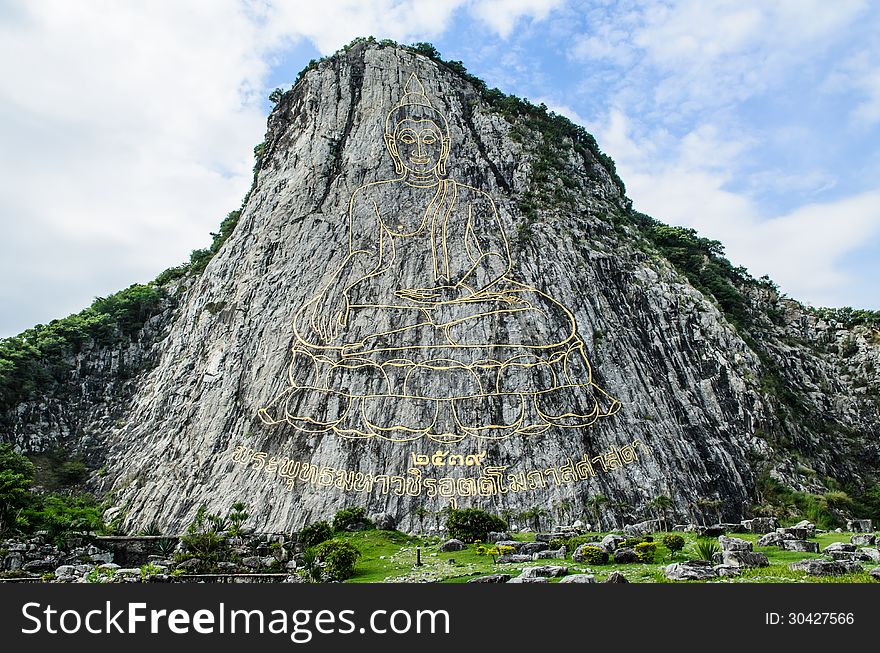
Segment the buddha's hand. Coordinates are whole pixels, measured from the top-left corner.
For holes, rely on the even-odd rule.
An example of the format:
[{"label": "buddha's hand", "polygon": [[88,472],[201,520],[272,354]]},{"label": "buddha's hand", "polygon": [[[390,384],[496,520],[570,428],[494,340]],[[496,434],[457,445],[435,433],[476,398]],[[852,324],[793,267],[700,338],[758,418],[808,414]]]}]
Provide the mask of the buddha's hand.
[{"label": "buddha's hand", "polygon": [[325,342],[329,342],[336,338],[342,329],[347,325],[349,310],[348,300],[344,293],[324,293],[316,302],[312,318],[312,328]]},{"label": "buddha's hand", "polygon": [[468,294],[463,287],[455,286],[445,285],[431,288],[420,288],[402,289],[395,291],[395,295],[401,298],[421,303],[435,304],[451,302],[460,299]]}]

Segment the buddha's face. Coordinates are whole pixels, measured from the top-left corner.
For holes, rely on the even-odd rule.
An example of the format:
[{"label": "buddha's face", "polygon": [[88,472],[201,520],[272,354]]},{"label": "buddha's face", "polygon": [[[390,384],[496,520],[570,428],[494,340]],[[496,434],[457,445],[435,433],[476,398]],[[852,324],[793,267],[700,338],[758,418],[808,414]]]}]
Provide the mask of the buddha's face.
[{"label": "buddha's face", "polygon": [[424,174],[433,171],[447,155],[447,145],[443,138],[443,133],[433,120],[425,120],[403,119],[396,127],[393,139],[392,155],[398,157],[404,167],[413,173]]}]

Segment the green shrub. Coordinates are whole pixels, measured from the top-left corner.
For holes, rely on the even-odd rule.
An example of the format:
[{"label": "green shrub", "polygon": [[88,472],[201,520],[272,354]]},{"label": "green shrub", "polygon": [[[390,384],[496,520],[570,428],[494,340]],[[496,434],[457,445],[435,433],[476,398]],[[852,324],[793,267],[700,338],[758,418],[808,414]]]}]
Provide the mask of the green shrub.
[{"label": "green shrub", "polygon": [[695,550],[699,559],[711,561],[713,560],[713,555],[721,550],[718,544],[715,540],[708,538],[700,538],[695,545]]},{"label": "green shrub", "polygon": [[[595,543],[596,538],[594,535],[584,534],[568,538],[563,541],[567,548],[569,553],[575,550],[583,544],[590,543]],[[550,548],[559,548],[551,546]]]},{"label": "green shrub", "polygon": [[317,521],[304,527],[299,534],[297,541],[307,548],[316,546],[332,538],[333,534],[333,530],[328,522],[324,521]]},{"label": "green shrub", "polygon": [[30,491],[34,473],[34,465],[24,456],[16,452],[10,444],[2,443],[0,447],[0,533],[13,526],[20,511],[29,504],[32,497]]},{"label": "green shrub", "polygon": [[591,565],[599,565],[607,563],[609,558],[608,553],[603,549],[597,546],[587,545],[580,548],[580,554],[583,558],[584,562]]},{"label": "green shrub", "polygon": [[142,580],[146,580],[152,577],[152,576],[161,575],[163,572],[162,568],[152,563],[148,563],[140,567],[140,575]]},{"label": "green shrub", "polygon": [[337,512],[333,520],[333,531],[342,531],[365,530],[373,527],[372,521],[367,518],[365,509],[361,507],[348,507]]},{"label": "green shrub", "polygon": [[225,520],[217,515],[207,513],[206,506],[202,505],[197,512],[195,519],[189,526],[185,535],[181,537],[182,551],[174,555],[175,561],[179,563],[189,559],[197,559],[202,561],[197,570],[201,573],[207,573],[215,571],[218,562],[226,560],[230,557],[230,550],[226,536],[222,533],[225,525]]},{"label": "green shrub", "polygon": [[567,540],[563,538],[553,538],[549,541],[548,546],[550,549],[557,550],[564,545],[568,546],[567,544]]},{"label": "green shrub", "polygon": [[673,533],[664,534],[662,541],[663,545],[668,549],[673,556],[683,549],[685,542],[684,538],[680,535]]},{"label": "green shrub", "polygon": [[619,546],[622,548],[635,548],[639,544],[646,542],[653,542],[653,537],[649,535],[644,535],[646,536],[633,537],[625,539]]},{"label": "green shrub", "polygon": [[488,540],[488,532],[507,531],[508,525],[504,520],[497,516],[479,509],[470,508],[468,509],[453,509],[449,511],[446,522],[446,528],[450,537],[469,543]]},{"label": "green shrub", "polygon": [[102,525],[102,511],[92,496],[86,494],[74,497],[56,495],[34,496],[30,507],[22,511],[23,519],[19,519],[19,528],[26,531],[46,530],[52,540],[57,542],[73,532],[86,532],[99,530]]},{"label": "green shrub", "polygon": [[354,575],[355,564],[362,554],[350,543],[337,540],[329,540],[318,546],[316,552],[317,560],[324,563],[324,574],[328,580],[344,581]]},{"label": "green shrub", "polygon": [[643,563],[650,564],[654,562],[657,546],[655,542],[644,541],[638,544],[634,547],[638,560]]}]

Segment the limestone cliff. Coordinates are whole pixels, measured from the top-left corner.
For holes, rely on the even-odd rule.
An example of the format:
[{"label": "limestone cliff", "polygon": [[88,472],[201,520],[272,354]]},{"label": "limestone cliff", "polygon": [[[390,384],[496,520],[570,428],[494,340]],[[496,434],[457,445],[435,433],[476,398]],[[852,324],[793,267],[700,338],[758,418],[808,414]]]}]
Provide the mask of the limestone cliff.
[{"label": "limestone cliff", "polygon": [[[415,524],[419,506],[435,511],[450,503],[518,510],[540,505],[562,519],[580,514],[589,496],[604,495],[603,515],[631,521],[647,515],[647,502],[660,495],[671,497],[675,515],[697,519],[712,499],[725,520],[745,516],[760,492],[759,476],[768,474],[802,490],[821,491],[829,478],[876,483],[879,469],[877,375],[880,353],[876,330],[833,324],[780,295],[770,284],[744,280],[739,286],[745,313],[734,318],[711,293],[697,288],[645,234],[610,164],[589,136],[576,130],[548,131],[539,108],[516,105],[454,69],[411,50],[373,43],[359,43],[312,67],[272,111],[255,183],[233,233],[200,276],[187,280],[176,303],[143,329],[151,363],[126,382],[126,392],[104,392],[117,384],[105,354],[91,354],[101,367],[76,369],[69,385],[97,384],[100,389],[80,394],[82,405],[61,405],[52,395],[19,404],[2,436],[27,449],[70,434],[102,452],[106,474],[92,483],[127,508],[129,524],[181,528],[203,502],[218,511],[242,499],[260,528],[289,529],[350,504],[396,515],[405,527]],[[396,206],[398,215],[422,214],[400,209],[420,200],[376,183],[401,177],[387,148],[388,117],[414,74],[433,109],[448,121],[448,155],[444,173],[460,185],[458,204],[494,216],[471,223],[460,237],[482,253],[507,248],[509,268],[474,272],[509,284],[484,295],[493,321],[478,323],[467,313],[467,328],[449,337],[458,344],[493,343],[492,357],[503,347],[577,343],[587,364],[574,372],[568,347],[557,359],[581,386],[619,401],[619,409],[599,409],[600,419],[564,422],[581,413],[564,402],[549,420],[498,439],[475,427],[449,439],[416,436],[404,442],[374,436],[360,421],[343,429],[337,393],[296,393],[308,369],[293,359],[305,340],[321,351],[318,335],[303,336],[303,311],[323,288],[348,287],[337,273],[352,251],[352,233],[368,231],[371,215],[353,214],[357,190],[369,185],[378,212]],[[394,358],[346,366],[340,378],[324,375],[323,382],[363,397],[384,396],[376,388],[416,382],[389,378],[402,366]],[[442,366],[407,361],[407,370],[431,375],[421,392],[438,392],[492,369],[475,356]],[[492,387],[530,388],[562,373],[540,354],[531,367],[521,365]],[[428,259],[398,248],[398,288],[423,288]],[[395,320],[382,311],[351,322],[350,328],[391,339]],[[405,347],[433,347],[425,359],[450,361],[443,344],[414,328]],[[396,421],[423,424],[424,395],[421,404],[388,409]],[[261,419],[260,411],[286,392],[294,400],[279,419]],[[527,288],[534,315],[514,316],[515,288]],[[467,268],[466,245],[448,252],[448,266]],[[494,406],[492,425],[511,423],[511,406]],[[458,424],[482,417],[473,405],[454,414]],[[357,418],[374,425],[382,419],[361,408]],[[571,321],[577,335],[558,338]],[[455,454],[473,463],[448,466]],[[375,282],[370,291],[384,292],[388,282]],[[362,305],[385,305],[379,299],[362,299]],[[531,472],[520,488],[515,476]]]}]

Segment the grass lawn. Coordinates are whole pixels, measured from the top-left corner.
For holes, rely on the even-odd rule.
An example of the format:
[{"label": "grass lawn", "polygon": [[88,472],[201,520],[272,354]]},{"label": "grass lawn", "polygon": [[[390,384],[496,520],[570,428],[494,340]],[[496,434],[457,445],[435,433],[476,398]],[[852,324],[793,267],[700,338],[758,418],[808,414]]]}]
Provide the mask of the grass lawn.
[{"label": "grass lawn", "polygon": [[[589,565],[574,562],[570,559],[551,559],[515,564],[495,564],[490,556],[478,555],[473,545],[459,552],[443,553],[436,551],[441,541],[438,537],[414,537],[395,531],[369,530],[338,535],[337,539],[349,542],[362,552],[354,575],[348,582],[361,583],[394,582],[429,582],[462,583],[481,575],[504,573],[516,576],[523,567],[539,565],[565,565],[571,573],[592,573],[600,583],[613,571],[620,571],[630,582],[641,583],[669,582],[662,573],[662,568],[671,562],[682,561],[696,557],[692,550],[697,537],[692,533],[678,533],[686,539],[685,549],[674,558],[662,544],[663,533],[654,533],[657,550],[654,564],[619,564]],[[688,582],[753,583],[793,583],[800,582],[865,583],[874,582],[867,572],[880,563],[863,563],[864,572],[835,577],[814,577],[788,569],[789,562],[812,558],[822,558],[822,555],[781,550],[777,547],[754,547],[754,551],[766,553],[770,567],[745,569],[740,577]],[[819,543],[820,550],[832,542],[849,542],[851,533],[821,533],[813,540]],[[761,536],[750,534],[732,535],[755,543]],[[533,534],[517,534],[516,539],[523,541],[534,540]],[[422,566],[416,566],[417,547],[421,550]]]}]

